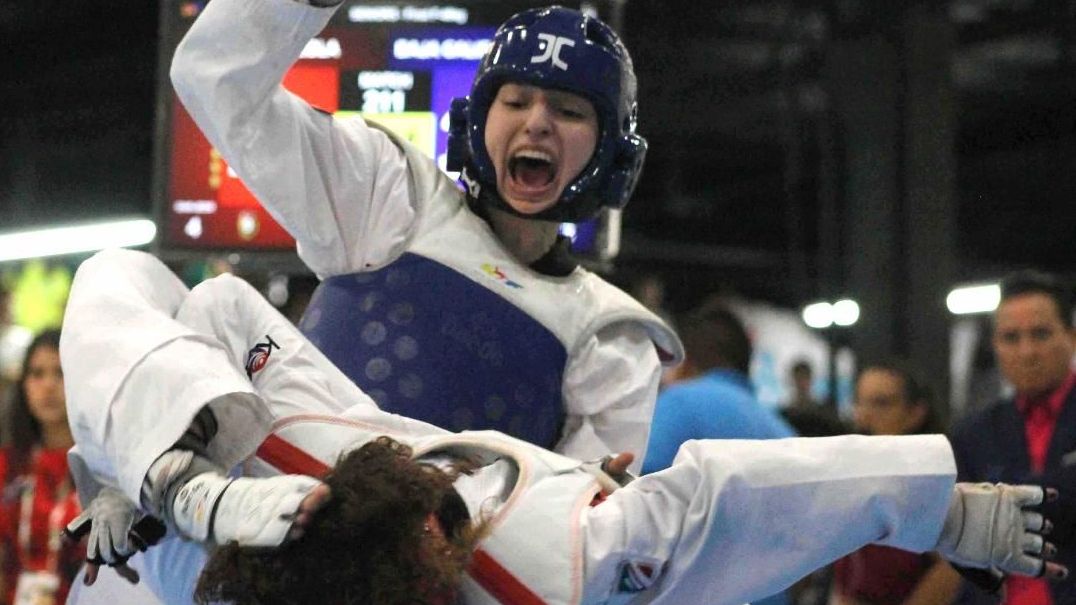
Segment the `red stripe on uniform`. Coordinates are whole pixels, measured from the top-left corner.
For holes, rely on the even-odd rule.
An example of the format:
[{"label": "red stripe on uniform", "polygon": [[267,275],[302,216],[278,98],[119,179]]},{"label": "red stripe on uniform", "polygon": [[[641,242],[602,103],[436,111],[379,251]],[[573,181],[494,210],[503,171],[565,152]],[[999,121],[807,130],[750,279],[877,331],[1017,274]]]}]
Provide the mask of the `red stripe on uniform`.
[{"label": "red stripe on uniform", "polygon": [[479,549],[474,552],[469,571],[471,578],[501,603],[507,605],[545,605],[544,601],[483,550]]},{"label": "red stripe on uniform", "polygon": [[[468,572],[473,579],[499,602],[506,605],[546,605],[544,601],[483,550],[477,549],[474,553]],[[301,449],[274,434],[270,434],[259,447],[255,455],[284,473],[303,474],[315,477],[322,477],[329,472],[330,467]]]},{"label": "red stripe on uniform", "polygon": [[256,453],[258,457],[285,473],[292,474],[302,474],[314,477],[323,477],[330,471],[330,467],[301,449],[274,434],[270,434],[259,447]]}]

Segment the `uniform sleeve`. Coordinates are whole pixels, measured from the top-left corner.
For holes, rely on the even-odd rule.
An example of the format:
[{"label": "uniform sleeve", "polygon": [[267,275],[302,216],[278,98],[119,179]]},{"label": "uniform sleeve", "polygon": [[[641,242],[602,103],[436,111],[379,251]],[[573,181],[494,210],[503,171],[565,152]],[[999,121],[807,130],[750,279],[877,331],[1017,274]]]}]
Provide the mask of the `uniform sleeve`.
[{"label": "uniform sleeve", "polygon": [[409,178],[404,154],[384,133],[365,124],[360,118],[340,120],[311,106],[281,86],[282,77],[299,56],[306,43],[325,26],[335,9],[311,7],[293,0],[215,0],[208,5],[176,50],[170,74],[176,93],[201,130],[269,212],[297,240],[299,256],[321,277],[384,266],[400,254],[415,225],[415,208],[409,192]]},{"label": "uniform sleeve", "polygon": [[654,345],[643,328],[635,323],[622,322],[610,325],[597,332],[569,359],[565,374],[563,393],[566,413],[565,429],[555,451],[580,460],[595,459],[610,453],[631,452],[636,458],[631,470],[639,472],[645,452],[661,374],[661,367]]},{"label": "uniform sleeve", "polygon": [[586,582],[583,602],[620,602],[614,597],[632,597],[624,591],[650,587],[654,603],[707,603],[729,605],[744,603],[778,592],[809,572],[872,542],[919,553],[936,547],[954,486],[955,465],[946,439],[937,435],[904,437],[841,437],[768,441],[690,441],[682,447],[672,467],[664,471],[641,477],[589,510],[584,527]]}]

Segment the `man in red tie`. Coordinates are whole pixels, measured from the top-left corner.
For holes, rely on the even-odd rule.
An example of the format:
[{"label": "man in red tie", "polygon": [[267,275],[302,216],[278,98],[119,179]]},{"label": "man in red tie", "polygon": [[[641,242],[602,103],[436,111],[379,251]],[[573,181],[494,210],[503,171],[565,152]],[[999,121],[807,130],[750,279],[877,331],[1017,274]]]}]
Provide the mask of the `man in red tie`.
[{"label": "man in red tie", "polygon": [[[993,344],[1000,370],[1014,390],[1014,395],[968,416],[955,427],[951,438],[956,456],[959,480],[1042,484],[1060,488],[1062,496],[1048,516],[1056,522],[1052,540],[1059,546],[1059,563],[1076,561],[1076,387],[1076,376],[1072,364],[1076,346],[1072,289],[1054,276],[1026,270],[1009,276],[1002,284],[1001,300],[995,314]],[[1071,580],[1048,584],[1042,579],[1009,577],[1000,598],[1005,605],[1076,605],[1076,584]],[[960,603],[998,602],[996,597],[968,593]]]}]

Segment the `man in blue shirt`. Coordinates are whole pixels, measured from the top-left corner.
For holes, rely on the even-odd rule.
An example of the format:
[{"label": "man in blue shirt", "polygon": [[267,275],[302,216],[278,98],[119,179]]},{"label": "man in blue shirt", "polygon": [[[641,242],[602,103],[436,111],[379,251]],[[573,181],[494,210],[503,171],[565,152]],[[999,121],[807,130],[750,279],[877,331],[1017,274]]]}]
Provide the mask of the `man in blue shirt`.
[{"label": "man in blue shirt", "polygon": [[686,316],[679,326],[686,353],[680,381],[669,387],[659,395],[652,423],[650,439],[643,467],[644,474],[669,467],[681,444],[689,439],[770,439],[796,436],[793,430],[775,411],[760,406],[748,377],[752,347],[742,322],[729,310],[720,306],[707,306]]}]

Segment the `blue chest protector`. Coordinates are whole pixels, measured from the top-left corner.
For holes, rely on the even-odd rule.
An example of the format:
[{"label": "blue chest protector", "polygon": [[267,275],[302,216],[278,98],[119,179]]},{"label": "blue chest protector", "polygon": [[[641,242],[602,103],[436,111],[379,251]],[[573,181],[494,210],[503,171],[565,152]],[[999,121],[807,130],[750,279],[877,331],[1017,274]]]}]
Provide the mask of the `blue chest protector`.
[{"label": "blue chest protector", "polygon": [[300,324],[300,329],[337,367],[387,411],[404,415],[455,431],[493,429],[550,449],[558,440],[564,417],[561,391],[567,351],[553,333],[515,305],[450,268],[421,256],[408,253],[379,271],[334,276],[320,283]]}]

